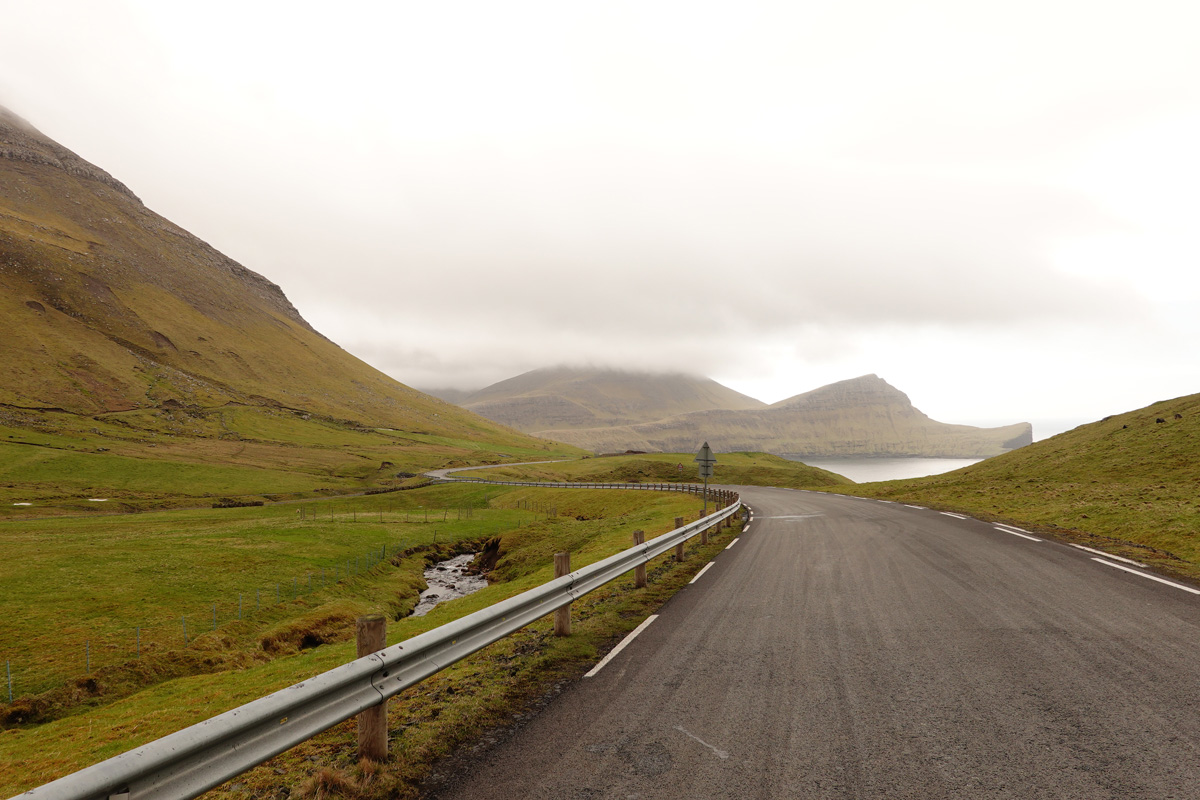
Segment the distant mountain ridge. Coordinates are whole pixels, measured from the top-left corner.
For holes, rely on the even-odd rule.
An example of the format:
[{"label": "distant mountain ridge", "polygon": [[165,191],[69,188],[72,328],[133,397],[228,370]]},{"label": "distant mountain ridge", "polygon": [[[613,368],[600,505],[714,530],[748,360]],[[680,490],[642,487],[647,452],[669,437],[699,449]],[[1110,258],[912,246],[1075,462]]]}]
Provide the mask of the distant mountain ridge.
[{"label": "distant mountain ridge", "polygon": [[[591,384],[607,385],[603,372],[575,371],[539,371],[493,385],[463,401],[466,407],[530,433],[598,452],[637,450],[652,452],[690,452],[705,440],[719,451],[750,451],[817,456],[874,456],[989,457],[1032,443],[1032,427],[1028,422],[989,429],[934,421],[914,407],[907,395],[873,374],[832,384],[768,405],[733,392],[746,402],[735,408],[728,399],[726,405],[675,413],[651,420],[619,422],[621,407],[613,402],[599,411],[580,399],[592,394]],[[640,385],[649,396],[662,397],[661,376],[627,373],[621,387],[626,396]],[[558,382],[538,373],[568,376],[572,394],[554,394]],[[571,419],[572,425],[546,426],[556,419]],[[690,379],[694,385],[718,384],[707,379]],[[649,403],[656,413],[666,407],[660,403]],[[587,426],[588,418],[605,421]],[[629,400],[630,408],[639,408],[637,401]],[[714,392],[713,397],[731,397]]]},{"label": "distant mountain ridge", "polygon": [[631,371],[557,367],[531,371],[503,381],[473,393],[459,401],[460,405],[483,416],[524,431],[547,430],[569,430],[652,422],[677,415],[708,410],[741,410],[765,408],[765,404],[706,378],[679,373],[671,374],[646,373]]}]

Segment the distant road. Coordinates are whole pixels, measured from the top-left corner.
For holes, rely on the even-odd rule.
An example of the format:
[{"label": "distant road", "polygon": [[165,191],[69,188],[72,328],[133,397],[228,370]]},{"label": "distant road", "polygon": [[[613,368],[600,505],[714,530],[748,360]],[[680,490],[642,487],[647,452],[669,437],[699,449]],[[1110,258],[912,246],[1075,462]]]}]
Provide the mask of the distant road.
[{"label": "distant road", "polygon": [[480,800],[491,798],[995,798],[1200,798],[1200,596],[1096,561],[1091,554],[975,521],[897,504],[777,489],[739,487],[756,516],[748,531],[703,574],[664,606],[659,617],[597,674],[572,686],[509,739],[473,760],[470,774],[435,797]]}]

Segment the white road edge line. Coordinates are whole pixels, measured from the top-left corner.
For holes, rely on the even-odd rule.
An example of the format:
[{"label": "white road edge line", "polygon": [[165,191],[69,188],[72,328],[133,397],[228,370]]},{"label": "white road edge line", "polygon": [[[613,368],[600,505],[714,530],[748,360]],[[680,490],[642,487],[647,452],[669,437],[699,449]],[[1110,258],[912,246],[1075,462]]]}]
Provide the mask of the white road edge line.
[{"label": "white road edge line", "polygon": [[1107,561],[1100,558],[1093,558],[1092,560],[1107,566],[1114,568],[1176,588],[1193,594],[1200,595],[1200,590],[1196,589],[1180,584],[1152,575],[1137,571],[1125,566]]},{"label": "white road edge line", "polygon": [[1133,565],[1142,568],[1147,568],[1146,564],[1130,559],[1106,553],[1102,551],[1088,547],[1072,543],[1070,546],[1110,559]]},{"label": "white road edge line", "polygon": [[946,512],[939,512],[940,514],[963,520],[969,519],[967,516],[951,512]]},{"label": "white road edge line", "polygon": [[730,549],[738,542],[740,537],[736,538],[735,538],[726,546],[725,550],[729,550]]},{"label": "white road edge line", "polygon": [[1030,532],[1025,529],[1003,523],[993,523],[995,526],[1009,530],[1018,532],[1023,533],[1029,534]]},{"label": "white road edge line", "polygon": [[926,510],[926,507],[924,507],[917,505],[905,504],[905,508],[906,507],[913,509],[922,510]]},{"label": "white road edge line", "polygon": [[1044,541],[1039,538],[1023,533],[1003,527],[995,524],[994,528],[999,531],[1024,538],[1032,541],[1039,542]]},{"label": "white road edge line", "polygon": [[706,571],[712,567],[715,562],[709,562],[689,581],[689,585],[695,583]]},{"label": "white road edge line", "polygon": [[584,675],[585,678],[593,677],[630,643],[646,628],[657,619],[659,615],[651,615],[629,634],[612,650],[591,670]]}]

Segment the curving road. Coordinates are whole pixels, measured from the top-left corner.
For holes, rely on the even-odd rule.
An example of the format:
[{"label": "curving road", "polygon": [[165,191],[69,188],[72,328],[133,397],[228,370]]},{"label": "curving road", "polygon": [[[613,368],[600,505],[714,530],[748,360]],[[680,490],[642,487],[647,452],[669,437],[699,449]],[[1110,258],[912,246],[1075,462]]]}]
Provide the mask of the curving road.
[{"label": "curving road", "polygon": [[1200,798],[1200,593],[1152,580],[1082,551],[986,523],[897,504],[780,489],[738,487],[756,515],[748,531],[595,676],[573,685],[511,738],[478,757],[469,775],[434,796],[442,798],[920,798],[1121,798]]}]

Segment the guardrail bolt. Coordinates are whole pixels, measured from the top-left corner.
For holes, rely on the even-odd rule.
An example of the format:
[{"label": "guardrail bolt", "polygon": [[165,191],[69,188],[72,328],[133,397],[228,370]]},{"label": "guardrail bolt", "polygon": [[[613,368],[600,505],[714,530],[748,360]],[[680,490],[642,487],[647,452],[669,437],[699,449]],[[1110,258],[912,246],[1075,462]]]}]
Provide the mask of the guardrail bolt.
[{"label": "guardrail bolt", "polygon": [[[647,585],[646,568],[645,562],[635,567],[634,574],[636,588],[643,588]],[[645,540],[645,535],[643,530],[635,530],[632,535],[635,546],[644,544]]]},{"label": "guardrail bolt", "polygon": [[[357,719],[358,757],[378,761],[386,759],[388,748],[386,699],[377,705],[360,712]],[[357,656],[361,658],[384,649],[386,642],[386,617],[378,614],[359,617],[356,622]]]},{"label": "guardrail bolt", "polygon": [[[555,610],[554,625],[554,635],[559,636],[568,636],[571,632],[570,603]],[[554,554],[555,578],[566,576],[570,573],[570,555],[567,551]]]}]

